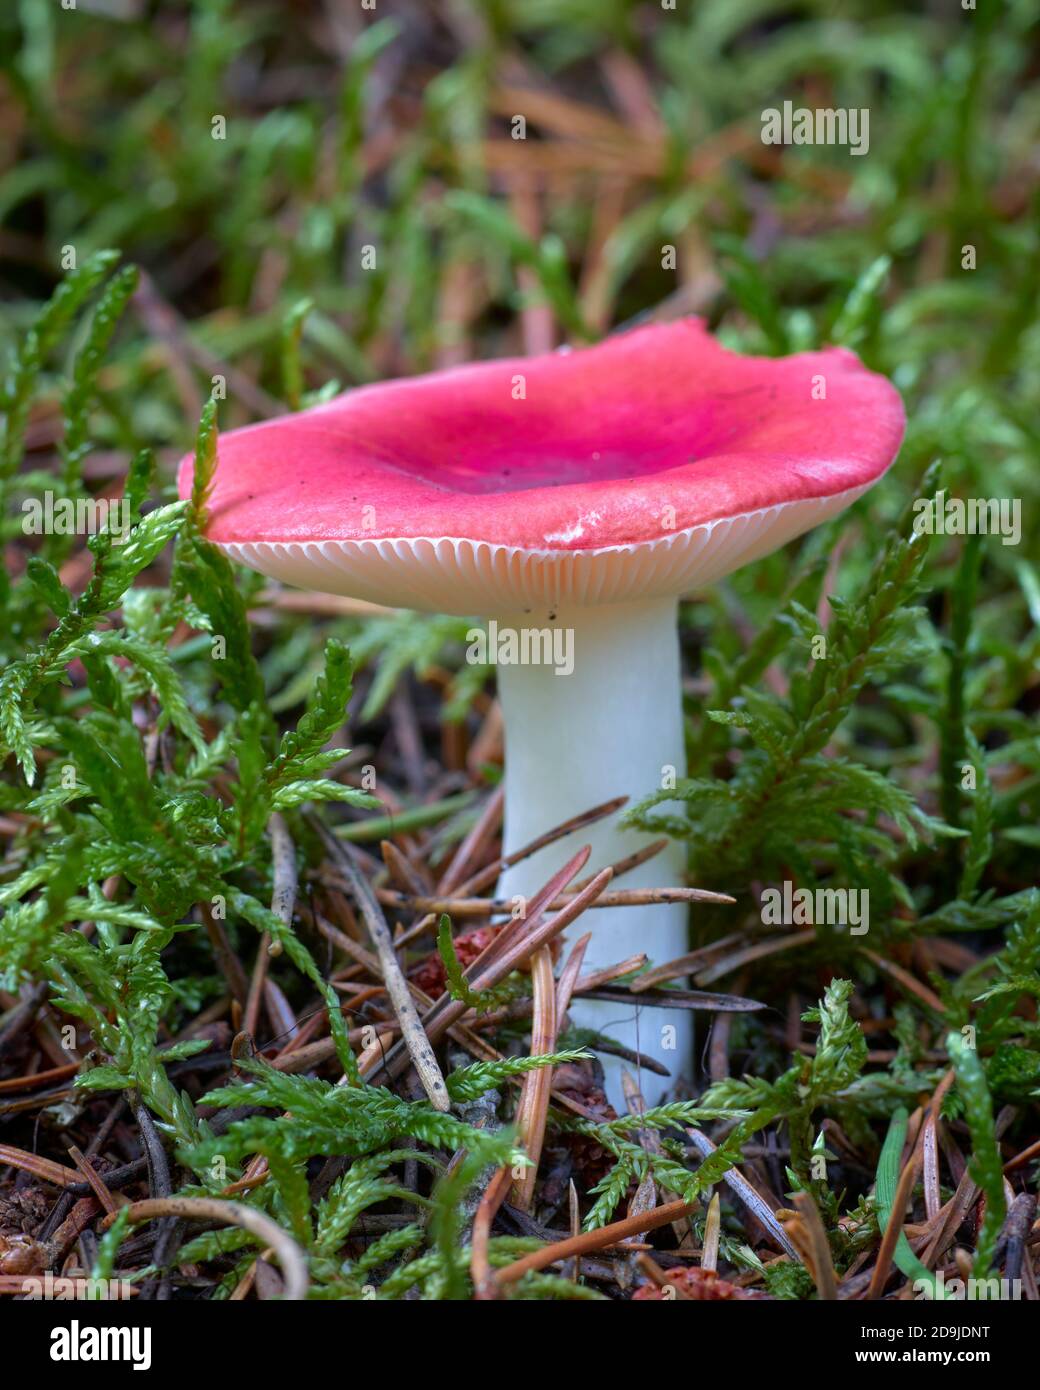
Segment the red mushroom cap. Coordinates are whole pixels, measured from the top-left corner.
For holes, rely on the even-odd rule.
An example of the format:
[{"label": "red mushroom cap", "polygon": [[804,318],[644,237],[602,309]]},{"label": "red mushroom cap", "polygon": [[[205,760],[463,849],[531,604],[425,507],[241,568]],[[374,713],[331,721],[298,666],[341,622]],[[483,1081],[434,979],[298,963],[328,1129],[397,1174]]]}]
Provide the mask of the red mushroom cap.
[{"label": "red mushroom cap", "polygon": [[[684,592],[738,568],[842,510],[879,478],[896,456],[905,417],[897,390],[842,348],[772,359],[742,356],[720,346],[697,319],[633,329],[587,349],[482,363],[357,389],[317,408],[224,434],[209,509],[208,538],[256,569],[291,583],[399,606],[463,613],[504,611],[546,602],[601,603]],[[178,477],[182,497],[190,493],[192,462],[184,460]]]}]

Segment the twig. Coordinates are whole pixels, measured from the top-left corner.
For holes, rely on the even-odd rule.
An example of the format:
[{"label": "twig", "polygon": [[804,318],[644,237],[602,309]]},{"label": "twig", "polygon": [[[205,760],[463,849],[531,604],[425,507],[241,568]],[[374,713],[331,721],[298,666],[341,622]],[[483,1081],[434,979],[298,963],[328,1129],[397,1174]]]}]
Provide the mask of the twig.
[{"label": "twig", "polygon": [[909,992],[913,994],[940,1017],[944,1017],[945,1007],[936,994],[908,971],[874,951],[861,947],[861,953],[869,959],[878,968],[888,975]]},{"label": "twig", "polygon": [[929,1221],[936,1220],[942,1207],[940,1188],[938,1146],[938,1132],[937,1128],[939,1117],[934,1106],[925,1121],[922,1134],[923,1168],[925,1208]]},{"label": "twig", "polygon": [[[750,1211],[784,1252],[801,1263],[802,1257],[761,1195],[736,1168],[730,1168],[723,1175],[722,1179],[735,1195]],[[707,1158],[716,1151],[716,1147],[702,1131],[689,1128],[686,1133],[702,1158]]]},{"label": "twig", "polygon": [[401,890],[407,893],[416,893],[421,894],[424,890],[423,880],[410,859],[391,840],[385,839],[380,842],[380,852],[391,879],[398,884]]},{"label": "twig", "polygon": [[698,985],[704,985],[732,972],[740,966],[776,953],[811,943],[816,939],[815,931],[811,930],[764,941],[735,952],[705,969],[698,970],[695,975],[695,980]]},{"label": "twig", "polygon": [[[104,1185],[111,1193],[135,1181],[143,1174],[147,1173],[147,1159],[143,1157],[104,1173]],[[66,1184],[63,1195],[71,1197],[88,1195],[96,1190],[88,1181]],[[84,1157],[90,1158],[89,1154]]]},{"label": "twig", "polygon": [[[168,1159],[151,1114],[147,1107],[135,1092],[130,1092],[128,1098],[129,1104],[140,1129],[148,1165],[149,1183],[152,1199],[163,1200],[171,1196],[173,1188]],[[179,1224],[176,1218],[162,1222],[154,1245],[153,1262],[164,1271],[158,1286],[158,1298],[165,1302],[171,1293],[169,1275],[165,1268],[176,1240]],[[147,1301],[155,1290],[155,1283],[151,1281],[141,1296]]]},{"label": "twig", "polygon": [[978,1196],[979,1190],[971,1179],[969,1171],[965,1170],[952,1197],[944,1208],[945,1216],[921,1253],[921,1262],[930,1269],[936,1260],[949,1246],[957,1229],[961,1225]]},{"label": "twig", "polygon": [[[631,854],[619,860],[615,861],[610,865],[615,879],[619,878],[628,872],[655,857],[665,849],[670,842],[667,837],[661,837]],[[572,886],[572,890],[576,892],[584,888],[591,879],[592,875],[585,879],[579,880]]]},{"label": "twig", "polygon": [[836,1277],[826,1233],[817,1206],[810,1193],[803,1191],[795,1194],[793,1200],[807,1238],[811,1262],[810,1269],[821,1300],[836,1301],[838,1297]]},{"label": "twig", "polygon": [[514,852],[497,860],[463,883],[459,885],[456,891],[458,898],[477,893],[497,879],[503,871],[531,856],[541,849],[572,833],[609,816],[626,804],[628,797],[621,796],[599,805],[558,825]]},{"label": "twig", "polygon": [[347,880],[376,948],[388,994],[402,1029],[403,1039],[427,1097],[437,1111],[446,1112],[450,1109],[450,1100],[441,1070],[398,961],[390,931],[376,897],[367,881],[356,866],[351,848],[333,837],[315,816],[308,821],[320,836],[328,854]]},{"label": "twig", "polygon": [[[414,913],[448,913],[454,918],[475,918],[512,915],[514,905],[511,900],[473,897],[445,897],[407,894],[393,889],[381,888],[375,891],[379,901],[392,909]],[[735,901],[732,897],[697,889],[673,888],[622,889],[603,894],[594,906],[606,908],[697,902],[729,905]],[[548,905],[550,910],[560,910],[574,900],[575,892],[559,896]]]},{"label": "twig", "polygon": [[[578,1236],[581,1231],[580,1204],[578,1191],[574,1180],[572,1177],[568,1183],[568,1207],[570,1222],[570,1233],[572,1237]],[[571,1262],[571,1282],[577,1283],[580,1275],[580,1261],[576,1259]]]},{"label": "twig", "polygon": [[44,1158],[4,1144],[0,1144],[0,1164],[9,1165],[32,1174],[40,1180],[62,1187],[68,1187],[79,1182],[79,1175],[75,1170],[56,1163]]},{"label": "twig", "polygon": [[1012,1202],[1005,1225],[1006,1252],[1005,1257],[1005,1276],[1012,1288],[1021,1275],[1026,1242],[1036,1214],[1037,1204],[1037,1197],[1030,1193],[1020,1193]]},{"label": "twig", "polygon": [[1003,1169],[1005,1175],[1011,1172],[1040,1155],[1040,1140],[1037,1140],[1006,1163]]},{"label": "twig", "polygon": [[556,1016],[558,1025],[566,1013],[573,993],[579,978],[579,974],[588,945],[592,938],[592,932],[583,934],[575,944],[560,975],[556,988]]},{"label": "twig", "polygon": [[68,1151],[76,1166],[84,1176],[90,1189],[106,1212],[111,1213],[117,1212],[120,1204],[115,1201],[109,1188],[80,1149],[74,1145],[70,1145]]},{"label": "twig", "polygon": [[[214,1198],[167,1197],[141,1201],[123,1208],[127,1220],[133,1224],[158,1218],[169,1217],[209,1221],[240,1226],[259,1238],[278,1258],[285,1279],[284,1298],[290,1302],[305,1298],[309,1283],[309,1273],[304,1252],[285,1230],[267,1216],[253,1207]],[[106,1230],[116,1218],[112,1215],[101,1223]]]},{"label": "twig", "polygon": [[75,1062],[64,1066],[51,1068],[47,1070],[0,1081],[0,1094],[38,1089],[54,1082],[65,1080],[73,1076],[80,1070],[81,1062]]},{"label": "twig", "polygon": [[705,1221],[704,1236],[701,1257],[701,1269],[705,1271],[717,1272],[720,1237],[720,1196],[716,1190],[709,1203]]},{"label": "twig", "polygon": [[592,971],[580,977],[574,987],[574,993],[580,993],[607,985],[616,980],[641,968],[646,962],[647,958],[645,954],[640,953],[615,964]]},{"label": "twig", "polygon": [[753,1012],[767,1007],[764,1003],[739,996],[710,992],[675,989],[645,991],[635,997],[626,989],[597,989],[582,991],[584,998],[634,1005],[652,1005],[656,1007],[715,1012]]},{"label": "twig", "polygon": [[473,1221],[470,1268],[475,1297],[479,1300],[490,1300],[497,1296],[498,1286],[491,1269],[488,1252],[491,1229],[496,1215],[509,1191],[510,1183],[510,1171],[506,1166],[498,1169],[484,1193]]},{"label": "twig", "polygon": [[504,785],[500,785],[491,796],[477,820],[459,846],[438,884],[438,890],[441,895],[452,894],[463,879],[467,866],[486,845],[497,830],[501,822],[504,804]]},{"label": "twig", "polygon": [[283,817],[278,813],[272,813],[268,826],[271,840],[273,867],[273,885],[271,910],[287,927],[292,921],[298,880],[294,845]]},{"label": "twig", "polygon": [[[524,1079],[516,1120],[518,1135],[531,1165],[524,1170],[523,1176],[514,1186],[513,1205],[526,1212],[531,1209],[544,1136],[553,1067],[543,1066],[528,1073]],[[555,1050],[558,1022],[556,1006],[556,990],[550,949],[545,945],[536,952],[531,963],[534,999],[530,1055],[534,1057],[550,1054]]]},{"label": "twig", "polygon": [[172,1195],[172,1183],[168,1159],[149,1110],[136,1094],[131,1092],[129,1096],[129,1104],[140,1129],[148,1167],[149,1182],[154,1197],[160,1198]]},{"label": "twig", "polygon": [[742,933],[735,933],[673,960],[666,962],[640,975],[630,986],[632,992],[637,993],[669,981],[689,974],[697,968],[706,966],[713,958],[733,945],[745,939]]},{"label": "twig", "polygon": [[494,1277],[500,1286],[515,1282],[527,1274],[568,1258],[621,1243],[628,1237],[656,1229],[688,1214],[697,1203],[678,1200],[589,1232],[557,1242],[527,1255],[498,1271]]}]

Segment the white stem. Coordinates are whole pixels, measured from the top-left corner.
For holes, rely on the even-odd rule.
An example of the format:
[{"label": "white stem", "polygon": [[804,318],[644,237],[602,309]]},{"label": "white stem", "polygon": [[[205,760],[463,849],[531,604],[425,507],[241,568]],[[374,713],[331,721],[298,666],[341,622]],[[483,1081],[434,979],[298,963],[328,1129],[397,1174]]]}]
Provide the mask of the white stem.
[{"label": "white stem", "polygon": [[[663,779],[685,775],[676,598],[510,616],[497,619],[498,685],[506,729],[505,804],[505,852],[513,852],[557,824],[624,793],[633,802],[666,784]],[[692,1019],[685,1011],[579,1000],[570,1009],[572,1020],[667,1066],[672,1081],[644,1069],[638,1080],[649,1105],[691,1067]],[[687,907],[672,904],[589,910],[568,937],[594,932],[585,957],[585,969],[610,965],[642,951],[659,964],[687,951]],[[647,835],[620,827],[617,814],[564,838],[504,872],[498,888],[499,897],[529,896],[584,843],[593,846],[586,874],[622,859],[648,842]],[[628,873],[611,887],[681,886],[685,881],[685,850],[674,840],[662,853]],[[538,628],[553,630],[555,664],[506,664],[508,635]],[[620,1074],[622,1064],[603,1054],[609,1099],[623,1110]]]}]

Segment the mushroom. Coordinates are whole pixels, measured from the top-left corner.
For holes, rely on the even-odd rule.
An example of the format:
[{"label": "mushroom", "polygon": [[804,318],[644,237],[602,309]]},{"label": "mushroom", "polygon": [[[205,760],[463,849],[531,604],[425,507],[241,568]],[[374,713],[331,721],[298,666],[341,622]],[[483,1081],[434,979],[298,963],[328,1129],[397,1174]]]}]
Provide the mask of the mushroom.
[{"label": "mushroom", "polygon": [[[683,775],[685,767],[677,614],[679,596],[717,580],[844,510],[882,475],[897,453],[905,419],[897,391],[846,350],[834,348],[776,359],[741,356],[720,346],[697,319],[633,329],[587,349],[482,363],[361,388],[304,412],[230,432],[220,439],[207,536],[235,559],[286,583],[400,607],[490,618],[487,655],[495,660],[506,738],[504,850],[508,854],[569,818],[620,795],[638,799]],[[659,964],[687,952],[687,910],[680,904],[595,909],[585,967],[603,967],[642,952]],[[665,1065],[673,1080],[690,1061],[690,1015],[683,1011],[578,1000],[572,1018]],[[575,850],[574,836],[557,841],[504,872],[497,892],[508,898],[532,894]],[[592,849],[590,870],[621,861],[648,842],[613,816],[576,832]],[[674,886],[684,881],[685,847],[672,841],[667,850],[626,873],[618,887]],[[179,473],[182,497],[191,489],[191,461]]]}]

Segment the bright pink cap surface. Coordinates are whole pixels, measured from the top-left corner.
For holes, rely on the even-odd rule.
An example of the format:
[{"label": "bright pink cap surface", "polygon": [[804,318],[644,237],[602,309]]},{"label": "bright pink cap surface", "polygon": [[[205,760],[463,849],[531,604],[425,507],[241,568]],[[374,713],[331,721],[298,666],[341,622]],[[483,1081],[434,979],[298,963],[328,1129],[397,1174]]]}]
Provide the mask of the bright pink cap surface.
[{"label": "bright pink cap surface", "polygon": [[[867,370],[847,350],[833,349],[776,359],[739,356],[719,346],[697,319],[631,330],[590,348],[529,358],[497,360],[354,390],[321,407],[228,433],[221,438],[208,535],[215,543],[454,537],[537,550],[570,551],[639,543],[676,530],[786,502],[825,497],[869,485],[885,471],[898,449],[905,423],[900,397],[887,380]],[[191,460],[183,462],[179,478],[182,497],[190,490]]]}]

